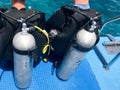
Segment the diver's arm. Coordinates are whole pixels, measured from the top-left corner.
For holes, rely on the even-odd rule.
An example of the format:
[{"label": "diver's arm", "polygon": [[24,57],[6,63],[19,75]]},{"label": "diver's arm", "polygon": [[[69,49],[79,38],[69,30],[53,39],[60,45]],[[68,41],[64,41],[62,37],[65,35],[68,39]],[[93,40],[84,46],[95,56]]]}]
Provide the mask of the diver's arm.
[{"label": "diver's arm", "polygon": [[0,29],[1,29],[3,25],[2,26],[1,14],[0,15]]},{"label": "diver's arm", "polygon": [[0,7],[0,30],[1,30],[3,26],[2,21],[2,14],[1,13],[2,11]]},{"label": "diver's arm", "polygon": [[0,30],[4,27],[3,22],[2,16],[0,12]]},{"label": "diver's arm", "polygon": [[2,7],[1,9],[0,7],[0,31],[4,25],[3,24],[2,13],[3,13],[8,10],[6,7]]}]

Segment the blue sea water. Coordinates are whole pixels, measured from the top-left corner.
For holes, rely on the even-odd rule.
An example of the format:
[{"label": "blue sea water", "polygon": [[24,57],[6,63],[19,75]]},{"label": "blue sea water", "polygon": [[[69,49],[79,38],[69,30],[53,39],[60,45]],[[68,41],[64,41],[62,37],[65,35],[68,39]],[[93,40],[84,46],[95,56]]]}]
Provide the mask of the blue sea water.
[{"label": "blue sea water", "polygon": [[[120,15],[120,0],[90,0],[90,6],[95,9],[99,11],[100,13],[101,11],[102,16],[102,20],[103,22],[107,20],[116,16]],[[65,5],[73,5],[73,0],[27,0],[27,8],[30,7],[31,7],[38,10],[42,11],[46,13],[46,19],[50,17],[54,12],[62,6]],[[106,25],[101,31],[101,35],[108,34],[108,33],[114,35],[120,36],[120,20],[118,20],[107,24]],[[0,7],[7,6],[5,7],[11,8],[11,0],[0,0]]]}]

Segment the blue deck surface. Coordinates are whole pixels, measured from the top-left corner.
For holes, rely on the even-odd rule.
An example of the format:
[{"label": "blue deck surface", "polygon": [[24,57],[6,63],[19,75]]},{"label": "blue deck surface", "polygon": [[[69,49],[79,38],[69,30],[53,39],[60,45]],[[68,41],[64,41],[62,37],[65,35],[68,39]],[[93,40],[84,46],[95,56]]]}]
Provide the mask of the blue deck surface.
[{"label": "blue deck surface", "polygon": [[[107,70],[103,69],[102,63],[101,63],[96,54],[94,51],[95,50],[93,50],[89,52],[86,57],[76,70],[71,78],[67,81],[62,81],[57,78],[55,72],[53,76],[51,73],[51,69],[52,63],[48,62],[48,63],[41,62],[38,66],[33,69],[33,73],[31,86],[27,89],[25,90],[120,90],[120,70],[120,60],[117,60],[110,68],[110,70]],[[15,85],[12,71],[5,71],[2,76],[1,80],[0,81],[0,90],[19,90]],[[101,43],[105,40],[109,40],[106,38],[101,38],[99,43],[98,44],[99,48],[101,48],[103,53],[104,53],[105,57],[107,60],[111,60],[112,57],[113,59],[113,56],[107,55],[107,53]],[[2,73],[2,69],[0,69],[0,73]]]},{"label": "blue deck surface", "polygon": [[[27,89],[25,90],[100,90],[93,73],[92,72],[88,63],[86,59],[85,59],[78,68],[70,79],[71,80],[66,81],[62,81],[57,78],[55,74],[53,76],[51,73],[51,65],[53,64],[49,63],[45,63],[41,62],[37,67],[33,69],[33,74],[31,86]],[[5,71],[3,74],[3,75],[0,81],[0,90],[18,90],[15,85],[14,82],[13,75],[11,71]],[[0,71],[1,73],[2,71],[2,70]]]},{"label": "blue deck surface", "polygon": [[[110,66],[109,70],[106,70],[103,68],[103,64],[102,64],[94,51],[93,49],[92,51],[90,51],[87,55],[87,59],[94,74],[99,86],[101,90],[120,90],[120,58],[117,59],[115,63],[114,63]],[[107,62],[109,62],[117,55],[109,55],[106,51],[102,44],[104,41],[109,41],[108,38],[102,37],[101,36],[100,41],[97,46],[98,46],[103,55]],[[120,41],[120,37],[116,37],[117,41]]]}]

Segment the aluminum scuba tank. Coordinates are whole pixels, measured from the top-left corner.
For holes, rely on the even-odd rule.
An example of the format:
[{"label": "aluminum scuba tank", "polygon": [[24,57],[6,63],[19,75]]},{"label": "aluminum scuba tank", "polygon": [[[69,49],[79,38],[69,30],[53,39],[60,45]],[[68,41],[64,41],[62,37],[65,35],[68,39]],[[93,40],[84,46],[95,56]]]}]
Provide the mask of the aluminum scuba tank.
[{"label": "aluminum scuba tank", "polygon": [[27,32],[30,29],[28,28],[27,28],[25,23],[23,23],[22,30],[23,31],[19,32],[14,36],[13,41],[13,45],[14,49],[13,53],[14,59],[14,75],[15,83],[17,87],[22,89],[25,88],[29,87],[31,83],[32,76],[33,60],[30,54],[31,54],[31,53],[35,48],[35,40],[33,36]]},{"label": "aluminum scuba tank", "polygon": [[64,56],[63,59],[62,63],[58,67],[56,70],[56,74],[59,79],[64,80],[68,80],[72,75],[81,62],[85,57],[85,56],[94,46],[96,42],[97,38],[97,36],[93,29],[96,28],[92,26],[90,30],[90,31],[83,29],[78,31],[74,40],[75,42],[71,44],[70,48],[69,49]]}]

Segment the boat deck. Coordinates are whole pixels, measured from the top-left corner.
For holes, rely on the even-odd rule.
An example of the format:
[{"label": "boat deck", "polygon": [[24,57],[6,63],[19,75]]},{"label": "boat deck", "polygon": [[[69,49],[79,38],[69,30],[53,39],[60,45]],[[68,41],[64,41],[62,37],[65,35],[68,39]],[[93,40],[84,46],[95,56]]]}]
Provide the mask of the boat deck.
[{"label": "boat deck", "polygon": [[[97,46],[98,46],[103,55],[106,60],[107,63],[111,62],[111,60],[115,61],[115,62],[109,65],[107,66],[109,66],[109,70],[105,70],[103,67],[103,65],[96,54],[94,50],[90,51],[87,55],[86,58],[87,56],[87,60],[90,66],[92,71],[94,74],[99,86],[101,90],[120,90],[120,75],[119,77],[120,73],[120,57],[117,58],[119,59],[113,60],[113,58],[118,54],[114,54],[112,55],[108,54],[102,44],[104,41],[108,41],[110,40],[106,37],[102,37],[101,36],[100,41]],[[116,37],[117,41],[120,41],[120,37]]]},{"label": "boat deck", "polygon": [[[120,90],[120,70],[120,60],[118,60],[112,65],[111,66],[109,70],[105,70],[103,67],[103,65],[100,61],[94,50],[93,50],[89,52],[86,57],[79,66],[72,76],[68,81],[62,81],[57,78],[55,72],[52,76],[51,70],[52,66],[52,63],[48,62],[49,63],[45,63],[41,61],[41,63],[33,69],[33,73],[31,86],[27,89],[25,90]],[[0,80],[0,90],[19,90],[15,85],[12,71],[6,71],[2,74],[2,78]],[[98,46],[104,55],[106,59],[108,62],[116,55],[108,55],[104,48],[102,44],[102,42],[107,40],[109,39],[105,37],[101,37],[100,41],[97,46]],[[1,68],[0,70],[0,74],[1,74],[3,70]]]}]

